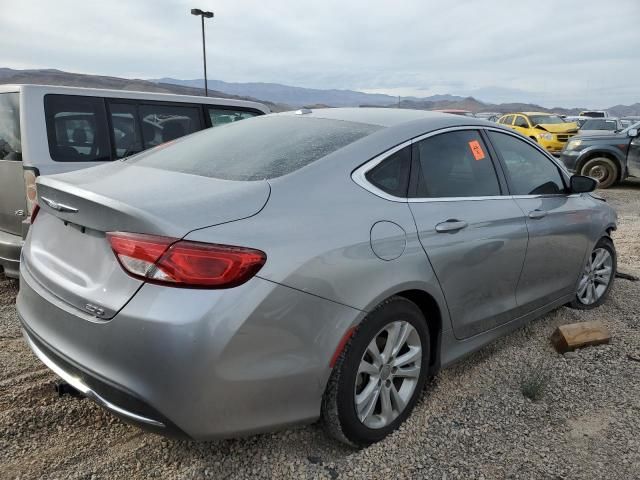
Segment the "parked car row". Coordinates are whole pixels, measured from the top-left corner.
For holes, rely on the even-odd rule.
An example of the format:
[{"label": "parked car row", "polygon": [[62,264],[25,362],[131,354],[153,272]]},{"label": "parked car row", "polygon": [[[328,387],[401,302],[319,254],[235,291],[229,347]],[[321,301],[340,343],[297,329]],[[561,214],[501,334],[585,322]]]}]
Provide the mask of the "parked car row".
[{"label": "parked car row", "polygon": [[604,131],[580,131],[579,135],[572,138],[561,152],[560,159],[568,170],[592,177],[598,180],[601,188],[607,188],[612,186],[628,177],[640,177],[640,121],[622,130]]},{"label": "parked car row", "polygon": [[36,178],[40,175],[54,174],[80,169],[123,158],[200,130],[267,113],[269,109],[264,104],[239,100],[123,91],[36,85],[2,85],[0,89],[0,267],[9,277],[17,277],[21,247],[29,226],[29,218],[33,213],[36,200]]},{"label": "parked car row", "polygon": [[496,123],[512,128],[525,136],[538,143],[548,151],[553,154],[559,154],[562,150],[569,139],[578,133],[578,126],[576,123],[566,122],[558,115],[541,112],[521,112],[517,113],[504,115]]},{"label": "parked car row", "polygon": [[[2,131],[11,131],[11,163],[53,174],[64,164],[68,173],[41,176],[27,183],[32,206],[31,223],[23,248],[17,309],[27,342],[39,359],[72,387],[120,417],[154,431],[201,440],[250,434],[321,419],[330,435],[358,447],[380,440],[398,427],[412,411],[428,378],[444,367],[532,319],[564,304],[579,309],[593,309],[605,300],[616,275],[616,252],[610,234],[616,227],[616,211],[592,193],[598,183],[593,178],[570,174],[542,145],[554,145],[564,124],[548,114],[515,114],[501,125],[470,117],[414,110],[372,108],[303,110],[270,115],[258,104],[211,105],[209,99],[167,99],[160,105],[134,95],[74,92],[66,102],[45,89],[8,94]],[[218,116],[247,119],[179,138],[175,134],[217,125]]]}]

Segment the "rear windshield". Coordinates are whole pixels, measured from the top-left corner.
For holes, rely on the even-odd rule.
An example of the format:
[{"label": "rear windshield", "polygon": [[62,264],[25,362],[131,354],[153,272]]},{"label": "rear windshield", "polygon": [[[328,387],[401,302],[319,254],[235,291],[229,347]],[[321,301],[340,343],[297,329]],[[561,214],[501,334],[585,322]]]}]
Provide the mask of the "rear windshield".
[{"label": "rear windshield", "polygon": [[0,93],[0,160],[14,160],[21,161],[22,155],[20,133],[19,110],[19,93]]},{"label": "rear windshield", "polygon": [[275,178],[295,171],[381,128],[375,125],[327,119],[275,115],[250,119],[202,132],[133,157],[128,161],[138,165],[228,180],[258,180]]}]

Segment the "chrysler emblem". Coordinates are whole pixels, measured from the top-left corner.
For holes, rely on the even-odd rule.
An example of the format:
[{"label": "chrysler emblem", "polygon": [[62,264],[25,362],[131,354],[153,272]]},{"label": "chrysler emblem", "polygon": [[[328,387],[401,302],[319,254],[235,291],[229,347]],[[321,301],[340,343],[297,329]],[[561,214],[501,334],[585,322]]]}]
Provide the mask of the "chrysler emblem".
[{"label": "chrysler emblem", "polygon": [[78,212],[78,209],[74,207],[62,204],[48,198],[42,196],[39,198],[51,208],[57,211],[62,212],[74,213]]}]

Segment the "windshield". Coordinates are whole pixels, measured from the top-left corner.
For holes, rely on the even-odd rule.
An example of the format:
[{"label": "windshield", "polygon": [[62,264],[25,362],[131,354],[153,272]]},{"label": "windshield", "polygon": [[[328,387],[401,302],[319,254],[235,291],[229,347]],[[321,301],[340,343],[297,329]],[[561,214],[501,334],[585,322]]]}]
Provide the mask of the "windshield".
[{"label": "windshield", "polygon": [[130,158],[128,162],[144,166],[228,180],[258,180],[275,178],[290,173],[307,165],[378,130],[380,126],[344,121],[284,115],[274,115],[253,118],[197,133],[163,145]]},{"label": "windshield", "polygon": [[617,128],[617,122],[614,120],[596,119],[588,120],[582,125],[581,129],[586,130],[600,130],[615,131]]},{"label": "windshield", "polygon": [[621,133],[625,133],[626,134],[629,130],[634,129],[640,130],[640,121],[637,122],[624,129]]},{"label": "windshield", "polygon": [[0,96],[0,160],[16,160],[20,161],[22,159],[19,114],[19,93],[2,93]]},{"label": "windshield", "polygon": [[554,115],[532,115],[529,116],[532,125],[553,124],[560,124],[565,123],[561,117]]}]

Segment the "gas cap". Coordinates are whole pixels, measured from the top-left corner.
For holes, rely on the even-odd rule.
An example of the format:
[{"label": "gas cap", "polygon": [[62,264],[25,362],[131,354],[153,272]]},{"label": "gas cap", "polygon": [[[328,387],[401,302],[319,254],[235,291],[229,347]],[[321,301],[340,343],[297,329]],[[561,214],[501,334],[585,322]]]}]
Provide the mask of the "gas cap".
[{"label": "gas cap", "polygon": [[401,256],[406,247],[406,233],[403,228],[394,222],[386,221],[378,221],[371,227],[370,237],[371,247],[375,255],[379,258],[386,261],[393,260]]}]

